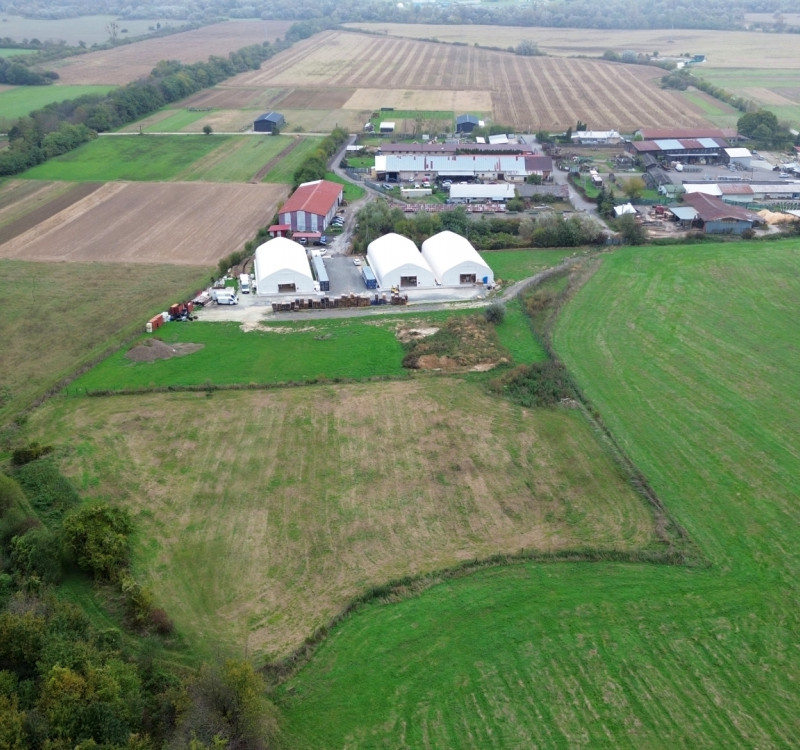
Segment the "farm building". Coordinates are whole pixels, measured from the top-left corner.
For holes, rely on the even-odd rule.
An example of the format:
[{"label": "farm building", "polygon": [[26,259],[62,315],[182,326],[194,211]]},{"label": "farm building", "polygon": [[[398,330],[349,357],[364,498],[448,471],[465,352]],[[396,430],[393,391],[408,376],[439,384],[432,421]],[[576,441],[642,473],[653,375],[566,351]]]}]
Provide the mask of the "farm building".
[{"label": "farm building", "polygon": [[537,175],[541,176],[543,180],[550,180],[553,169],[553,161],[551,156],[543,155],[532,155],[525,158],[525,168],[529,175]]},{"label": "farm building", "polygon": [[415,143],[402,142],[384,144],[378,149],[377,154],[409,154],[454,155],[460,153],[531,154],[535,151],[530,144],[517,142],[501,144],[475,143],[457,143],[453,142],[435,143]]},{"label": "farm building", "polygon": [[740,234],[744,231],[764,222],[759,215],[743,208],[734,206],[724,203],[721,199],[699,192],[685,194],[683,199],[685,204],[694,209],[696,215],[694,223],[701,227],[706,234]]},{"label": "farm building", "polygon": [[437,281],[444,286],[455,286],[478,283],[490,285],[494,283],[493,272],[467,239],[451,231],[443,231],[425,240],[422,245],[422,255],[432,270]]},{"label": "farm building", "polygon": [[318,180],[313,182],[301,183],[279,211],[279,221],[281,225],[288,225],[293,232],[322,232],[333,218],[342,200],[343,188],[340,184],[324,180]]},{"label": "farm building", "polygon": [[368,245],[367,258],[381,288],[402,287],[434,287],[435,281],[433,271],[410,239],[394,233],[389,233],[373,241]]},{"label": "farm building", "polygon": [[715,128],[716,127],[706,127],[702,128],[642,128],[637,131],[635,135],[640,136],[644,140],[679,139],[718,138],[723,139],[734,138],[736,135],[736,130]]},{"label": "farm building", "polygon": [[621,216],[630,214],[635,216],[637,212],[633,205],[629,201],[628,203],[616,206],[614,206],[614,212],[616,217],[618,218]]},{"label": "farm building", "polygon": [[474,179],[515,181],[522,182],[528,174],[524,155],[458,154],[454,155],[382,154],[375,157],[375,172],[377,179],[393,182],[432,180],[438,178],[449,178],[455,180]]},{"label": "farm building", "polygon": [[311,293],[315,292],[314,281],[304,246],[284,237],[276,237],[262,244],[256,249],[254,266],[257,294],[261,295],[278,294]]},{"label": "farm building", "polygon": [[394,121],[382,121],[379,125],[379,133],[384,134],[390,134],[394,133],[396,125]]},{"label": "farm building", "polygon": [[282,114],[275,112],[270,112],[260,115],[254,122],[253,128],[255,132],[276,133],[285,125],[285,120]]},{"label": "farm building", "polygon": [[741,147],[733,147],[729,148],[725,148],[724,153],[723,162],[736,165],[744,169],[750,169],[752,154],[749,149]]},{"label": "farm building", "polygon": [[503,202],[515,198],[515,190],[513,185],[506,183],[501,184],[453,184],[449,189],[449,197],[452,203],[472,203],[495,202]]},{"label": "farm building", "polygon": [[476,127],[480,127],[482,124],[478,117],[469,114],[458,115],[456,119],[456,133],[471,133]]},{"label": "farm building", "polygon": [[573,143],[578,143],[586,145],[599,144],[618,144],[622,139],[619,132],[615,130],[607,131],[577,131],[571,134],[571,139]]},{"label": "farm building", "polygon": [[633,154],[642,157],[649,154],[657,159],[685,161],[687,163],[696,163],[702,160],[709,163],[714,163],[718,162],[724,150],[729,144],[722,138],[697,138],[695,139],[664,139],[637,141],[629,142],[628,147]]}]

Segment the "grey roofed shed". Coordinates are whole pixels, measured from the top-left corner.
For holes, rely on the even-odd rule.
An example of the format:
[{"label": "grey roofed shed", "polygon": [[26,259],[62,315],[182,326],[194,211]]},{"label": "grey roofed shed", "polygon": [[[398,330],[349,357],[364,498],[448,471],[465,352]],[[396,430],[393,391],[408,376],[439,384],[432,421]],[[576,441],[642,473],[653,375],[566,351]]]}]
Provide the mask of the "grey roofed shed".
[{"label": "grey roofed shed", "polygon": [[283,115],[277,112],[272,111],[261,115],[254,121],[254,125],[253,127],[255,132],[274,132],[285,125],[285,119]]}]

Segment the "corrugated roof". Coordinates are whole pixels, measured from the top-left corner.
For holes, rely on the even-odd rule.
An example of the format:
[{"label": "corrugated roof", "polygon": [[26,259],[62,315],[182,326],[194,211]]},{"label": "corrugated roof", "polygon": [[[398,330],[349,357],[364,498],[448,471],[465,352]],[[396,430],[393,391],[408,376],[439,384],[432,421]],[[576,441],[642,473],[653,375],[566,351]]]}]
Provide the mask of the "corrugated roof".
[{"label": "corrugated roof", "polygon": [[297,211],[303,211],[325,217],[337,203],[343,191],[343,185],[325,180],[318,180],[312,182],[304,183],[299,186],[279,210],[280,215]]},{"label": "corrugated roof", "polygon": [[404,154],[387,154],[376,158],[376,170],[387,172],[435,172],[453,174],[455,169],[464,173],[487,172],[504,172],[512,174],[526,174],[525,161],[525,155],[505,155],[501,154],[493,155],[482,154],[474,155],[428,155]]},{"label": "corrugated roof", "polygon": [[728,137],[728,131],[717,128],[710,127],[708,128],[641,128],[639,132],[645,140],[670,139],[693,138],[723,138]]},{"label": "corrugated roof", "polygon": [[273,122],[281,124],[284,122],[284,116],[281,114],[273,111],[268,113],[263,114],[256,118],[256,122],[262,121],[266,121]]},{"label": "corrugated roof", "polygon": [[508,200],[514,198],[514,185],[504,183],[493,185],[475,184],[459,185],[461,184],[452,185],[449,190],[450,199],[465,199],[469,198],[497,200]]},{"label": "corrugated roof", "polygon": [[733,220],[757,223],[763,223],[763,219],[755,213],[745,209],[727,204],[715,197],[702,193],[687,193],[682,199],[696,210],[698,215],[704,222],[726,220]]},{"label": "corrugated roof", "polygon": [[749,184],[737,183],[734,184],[728,183],[718,185],[722,195],[753,195],[753,189]]},{"label": "corrugated roof", "polygon": [[680,221],[693,221],[697,216],[697,212],[692,206],[679,206],[675,207],[670,207],[669,209]]},{"label": "corrugated roof", "polygon": [[669,150],[682,150],[685,148],[680,140],[674,139],[661,139],[655,141],[655,145],[662,150],[666,151]]}]

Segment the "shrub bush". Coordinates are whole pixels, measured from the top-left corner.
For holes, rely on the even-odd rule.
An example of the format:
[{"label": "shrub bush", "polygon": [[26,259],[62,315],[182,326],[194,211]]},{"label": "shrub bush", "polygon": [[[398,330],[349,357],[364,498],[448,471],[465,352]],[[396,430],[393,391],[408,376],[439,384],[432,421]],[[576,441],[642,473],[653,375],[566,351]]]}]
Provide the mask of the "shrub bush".
[{"label": "shrub bush", "polygon": [[38,459],[52,452],[52,446],[46,445],[42,445],[37,442],[31,442],[26,446],[15,449],[12,455],[12,464],[17,467],[22,466]]},{"label": "shrub bush", "polygon": [[65,518],[63,523],[65,545],[79,566],[101,580],[117,580],[128,567],[130,554],[130,536],[133,524],[125,509],[112,507],[104,503],[84,507]]},{"label": "shrub bush", "polygon": [[551,360],[516,367],[490,382],[489,387],[495,393],[504,395],[523,406],[528,407],[556,405],[566,398],[574,398],[575,394],[566,369],[559,363]]},{"label": "shrub bush", "polygon": [[504,320],[506,311],[504,305],[499,302],[494,302],[485,309],[484,313],[486,321],[492,324],[497,325],[501,324]]}]

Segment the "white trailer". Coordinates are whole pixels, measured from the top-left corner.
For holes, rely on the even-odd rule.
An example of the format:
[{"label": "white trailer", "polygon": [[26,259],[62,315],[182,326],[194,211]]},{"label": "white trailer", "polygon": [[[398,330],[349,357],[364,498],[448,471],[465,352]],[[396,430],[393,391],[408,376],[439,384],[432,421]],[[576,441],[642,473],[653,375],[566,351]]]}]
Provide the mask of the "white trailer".
[{"label": "white trailer", "polygon": [[250,294],[251,281],[249,275],[245,273],[239,274],[239,289],[240,293],[245,294]]}]

